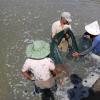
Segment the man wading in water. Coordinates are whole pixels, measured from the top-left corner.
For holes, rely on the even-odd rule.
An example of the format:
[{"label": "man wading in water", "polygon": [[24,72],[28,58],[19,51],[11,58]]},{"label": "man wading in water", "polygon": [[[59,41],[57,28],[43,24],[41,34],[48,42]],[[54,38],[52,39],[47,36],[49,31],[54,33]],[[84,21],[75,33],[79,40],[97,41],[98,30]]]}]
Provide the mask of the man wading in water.
[{"label": "man wading in water", "polygon": [[100,28],[98,22],[99,21],[95,21],[91,23],[90,24],[85,26],[86,33],[83,35],[82,39],[85,39],[86,38],[92,41],[92,45],[84,51],[79,53],[77,52],[75,52],[72,54],[74,57],[81,56],[85,55],[89,53],[92,58],[96,61],[98,62],[96,63],[100,63]]},{"label": "man wading in water", "polygon": [[[26,54],[28,58],[26,60],[22,68],[22,74],[29,80],[34,80],[35,84],[35,90],[37,93],[42,92],[42,100],[54,100],[54,98],[53,94],[51,90],[56,85],[54,76],[55,76],[61,72],[63,71],[59,70],[59,67],[56,68],[54,63],[52,59],[50,58],[49,57],[50,51],[50,47],[49,43],[46,42],[41,40],[36,40],[38,41],[34,41],[31,45],[30,43],[26,49]],[[34,76],[34,79],[29,73],[28,74],[29,70],[31,70],[31,72]],[[64,75],[67,76],[67,73],[63,70]],[[60,64],[62,65],[59,66],[63,68],[64,65]]]},{"label": "man wading in water", "polygon": [[[63,12],[61,15],[61,16],[60,20],[57,21],[52,24],[52,34],[51,35],[53,39],[55,35],[59,32],[63,30],[68,28],[71,29],[71,24],[70,23],[72,22],[71,15],[69,12]],[[66,51],[68,47],[67,39],[68,37],[66,33],[65,32],[64,39],[63,37],[61,41],[58,45],[59,49],[64,52],[66,52]]]}]

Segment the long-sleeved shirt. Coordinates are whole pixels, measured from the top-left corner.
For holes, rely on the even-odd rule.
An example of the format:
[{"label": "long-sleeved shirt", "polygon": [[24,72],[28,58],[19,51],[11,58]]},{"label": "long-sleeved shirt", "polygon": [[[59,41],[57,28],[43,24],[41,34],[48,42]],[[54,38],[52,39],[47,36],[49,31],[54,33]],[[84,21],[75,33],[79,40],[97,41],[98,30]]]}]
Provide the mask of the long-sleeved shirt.
[{"label": "long-sleeved shirt", "polygon": [[92,46],[90,48],[80,53],[80,55],[84,55],[90,52],[90,51],[95,54],[99,55],[100,53],[100,35],[98,35],[93,39]]}]

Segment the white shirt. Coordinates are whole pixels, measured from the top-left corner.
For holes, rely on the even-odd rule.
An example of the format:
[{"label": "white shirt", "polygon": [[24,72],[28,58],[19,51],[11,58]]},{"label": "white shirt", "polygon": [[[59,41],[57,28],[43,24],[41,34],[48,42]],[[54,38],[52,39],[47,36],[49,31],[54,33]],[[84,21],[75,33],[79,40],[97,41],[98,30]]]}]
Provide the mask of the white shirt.
[{"label": "white shirt", "polygon": [[60,21],[60,20],[57,21],[52,24],[52,36],[53,38],[55,34],[63,30],[63,29],[70,28],[71,30],[71,25],[67,25],[67,24],[62,27]]},{"label": "white shirt", "polygon": [[53,59],[47,58],[43,58],[45,59],[38,60],[30,59],[26,59],[26,60],[23,66],[22,71],[23,72],[27,71],[27,70],[31,69],[33,73],[35,78],[38,80],[46,81],[46,80],[50,79],[51,75],[50,70],[54,70],[55,68],[55,66],[52,60]]}]

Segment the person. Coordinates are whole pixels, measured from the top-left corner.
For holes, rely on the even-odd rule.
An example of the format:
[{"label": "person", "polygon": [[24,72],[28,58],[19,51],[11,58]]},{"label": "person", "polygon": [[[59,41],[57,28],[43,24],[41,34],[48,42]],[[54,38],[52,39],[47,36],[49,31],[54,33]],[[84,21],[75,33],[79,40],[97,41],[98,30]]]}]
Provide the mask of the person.
[{"label": "person", "polygon": [[[71,30],[71,23],[72,21],[70,12],[63,12],[62,11],[60,20],[56,21],[52,24],[52,32],[51,36],[53,39],[55,35],[59,32],[65,29],[70,28]],[[67,47],[64,45],[67,44],[66,39],[67,35],[65,35],[65,39],[64,37],[59,45],[59,48],[63,50],[61,51],[66,51]],[[60,46],[60,44],[61,44],[61,45]]]},{"label": "person", "polygon": [[[45,42],[47,41],[39,40],[34,41],[32,44],[30,44],[28,45],[26,49],[26,56],[28,57],[25,62],[22,68],[22,73],[24,76],[25,77],[29,80],[34,80],[36,89],[38,92],[38,90],[42,91],[49,90],[53,87],[54,87],[56,83],[55,82],[54,76],[55,78],[56,74],[57,76],[58,70],[56,70],[56,67],[52,59],[51,58],[50,59],[48,55],[50,54],[50,47],[49,43]],[[32,74],[29,73],[30,70]],[[32,77],[33,76],[35,77]]]},{"label": "person", "polygon": [[70,28],[71,30],[71,24],[70,24],[72,21],[70,12],[62,12],[60,20],[56,21],[52,24],[52,35],[51,33],[52,39],[55,35],[55,34],[61,31],[66,28]]},{"label": "person", "polygon": [[82,36],[85,38],[91,39],[92,43],[92,44],[89,48],[84,51],[79,53],[80,52],[75,52],[72,54],[74,57],[86,55],[86,54],[90,53],[91,57],[100,62],[100,57],[97,55],[100,55],[100,28],[98,22],[99,21],[95,21],[85,26],[86,33]]}]

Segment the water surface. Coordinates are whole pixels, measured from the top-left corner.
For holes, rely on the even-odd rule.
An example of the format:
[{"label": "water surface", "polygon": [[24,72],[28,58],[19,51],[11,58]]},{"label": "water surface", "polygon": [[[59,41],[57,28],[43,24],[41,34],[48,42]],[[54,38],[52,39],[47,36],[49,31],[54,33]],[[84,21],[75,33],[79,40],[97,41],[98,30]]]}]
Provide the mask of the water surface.
[{"label": "water surface", "polygon": [[[72,15],[73,22],[72,23],[72,27],[75,33],[75,36],[80,35],[85,31],[84,27],[87,23],[91,23],[93,21],[98,20],[100,23],[100,12],[99,14],[100,8],[100,1],[98,0],[0,0],[0,100],[30,100],[33,98],[32,93],[32,83],[29,81],[25,80],[22,76],[20,72],[23,64],[25,60],[25,48],[28,43],[32,41],[29,40],[34,39],[34,40],[38,39],[42,39],[48,41],[50,41],[51,26],[53,22],[59,19],[62,11],[70,11]],[[81,64],[83,65],[78,64],[74,64],[69,61],[69,65],[71,65],[73,70],[80,74],[87,70],[86,69],[87,65]]]}]

